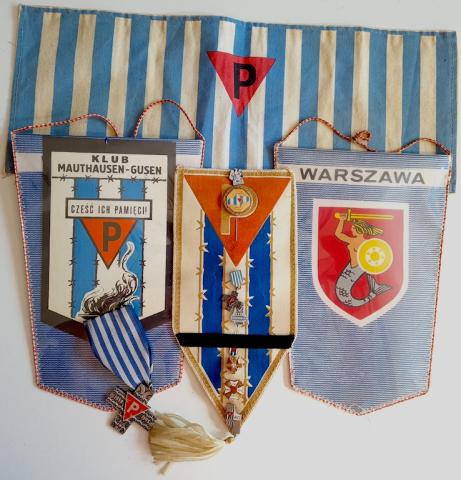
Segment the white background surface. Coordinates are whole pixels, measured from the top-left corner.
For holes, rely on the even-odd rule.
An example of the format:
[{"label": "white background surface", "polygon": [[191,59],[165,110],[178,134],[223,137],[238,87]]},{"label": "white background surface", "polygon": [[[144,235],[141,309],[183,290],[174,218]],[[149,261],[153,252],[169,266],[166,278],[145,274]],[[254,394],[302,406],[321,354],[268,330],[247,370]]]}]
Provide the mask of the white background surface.
[{"label": "white background surface", "polygon": [[[287,362],[276,373],[237,441],[211,460],[174,466],[167,475],[171,479],[210,479],[287,478],[363,480],[398,479],[461,478],[460,444],[461,414],[461,321],[458,302],[461,292],[461,195],[450,195],[440,289],[439,307],[432,375],[432,386],[429,394],[364,417],[355,417],[294,392],[289,387]],[[17,204],[13,178],[0,179],[0,383],[0,479],[99,479],[157,478],[157,469],[151,462],[145,431],[133,426],[122,438],[108,427],[111,415],[41,391],[34,384],[28,311]],[[30,4],[42,4],[155,14],[210,14],[231,16],[245,20],[292,23],[357,25],[384,28],[461,30],[461,4],[458,0],[370,1],[348,0],[286,0],[271,3],[267,0],[237,0],[222,2],[210,0],[152,2],[148,0],[126,2],[119,0],[29,0]],[[156,410],[180,413],[190,419],[201,423],[216,435],[224,433],[219,418],[187,366],[182,383],[177,387],[154,397],[151,403]],[[2,129],[0,152],[3,152],[7,126],[16,29],[17,4],[9,0],[0,0],[0,125]]]}]

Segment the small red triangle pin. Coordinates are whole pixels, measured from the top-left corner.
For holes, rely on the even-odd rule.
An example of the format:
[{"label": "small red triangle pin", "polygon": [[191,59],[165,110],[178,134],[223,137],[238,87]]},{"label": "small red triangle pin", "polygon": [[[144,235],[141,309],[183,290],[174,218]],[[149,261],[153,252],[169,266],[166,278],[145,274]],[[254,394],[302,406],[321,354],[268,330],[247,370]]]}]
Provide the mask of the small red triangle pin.
[{"label": "small red triangle pin", "polygon": [[275,62],[275,58],[261,57],[243,57],[224,52],[214,51],[208,51],[207,54],[223,84],[234,106],[237,116],[241,116],[246,107],[249,103],[262,82]]},{"label": "small red triangle pin", "polygon": [[123,421],[126,421],[143,413],[149,409],[149,408],[146,404],[142,403],[139,399],[129,392],[127,392],[124,406],[123,415]]},{"label": "small red triangle pin", "polygon": [[96,218],[80,218],[81,221],[98,252],[107,268],[112,264],[120,249],[136,223],[137,219],[118,219]]}]

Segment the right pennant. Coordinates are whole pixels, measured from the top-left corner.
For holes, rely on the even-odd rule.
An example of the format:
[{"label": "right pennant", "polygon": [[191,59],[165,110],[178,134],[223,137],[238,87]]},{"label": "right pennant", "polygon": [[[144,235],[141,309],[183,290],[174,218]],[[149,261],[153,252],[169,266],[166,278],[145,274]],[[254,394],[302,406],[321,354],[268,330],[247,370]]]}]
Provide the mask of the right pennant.
[{"label": "right pennant", "polygon": [[292,386],[296,389],[356,414],[363,414],[426,393],[429,386],[443,230],[451,158],[447,155],[424,155],[312,150],[280,146],[279,151],[280,165],[293,171],[296,179],[298,227],[298,307],[299,331],[291,355]]}]

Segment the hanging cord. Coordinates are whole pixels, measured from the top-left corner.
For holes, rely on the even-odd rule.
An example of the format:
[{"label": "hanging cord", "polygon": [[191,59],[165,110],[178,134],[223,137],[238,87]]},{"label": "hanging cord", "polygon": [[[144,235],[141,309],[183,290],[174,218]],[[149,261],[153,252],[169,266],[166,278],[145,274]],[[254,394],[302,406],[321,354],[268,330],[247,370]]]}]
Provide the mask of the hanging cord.
[{"label": "hanging cord", "polygon": [[100,114],[96,113],[89,113],[81,115],[72,118],[59,121],[30,125],[22,127],[15,129],[10,133],[13,135],[18,134],[26,131],[43,128],[69,125],[85,119],[94,118],[98,119],[104,122],[111,127],[116,137],[120,137],[118,127],[108,118]]},{"label": "hanging cord", "polygon": [[[368,152],[377,152],[377,150],[369,146],[368,144],[372,137],[372,133],[367,130],[362,130],[351,136],[349,136],[336,129],[333,124],[319,117],[312,116],[302,120],[295,125],[289,132],[287,135],[274,145],[274,168],[279,168],[279,149],[288,139],[292,134],[298,130],[304,125],[308,123],[315,122],[319,123],[327,127],[336,135],[349,143],[358,145]],[[447,155],[451,155],[450,150],[442,143],[430,138],[422,137],[414,140],[396,149],[390,151],[385,153],[401,153],[419,143],[428,142],[438,147]]]},{"label": "hanging cord", "polygon": [[426,142],[430,143],[438,147],[447,155],[451,155],[451,150],[442,143],[438,141],[431,138],[424,137],[420,137],[390,152],[393,153],[400,153],[406,150],[419,143]]},{"label": "hanging cord", "polygon": [[200,167],[203,167],[206,141],[202,134],[197,128],[191,119],[188,114],[180,104],[173,100],[169,99],[162,99],[153,102],[146,106],[136,122],[135,127],[133,132],[133,136],[135,139],[138,135],[140,127],[148,111],[159,105],[167,104],[171,104],[175,106],[185,117],[188,123],[196,135],[201,140],[202,144],[201,158]]}]

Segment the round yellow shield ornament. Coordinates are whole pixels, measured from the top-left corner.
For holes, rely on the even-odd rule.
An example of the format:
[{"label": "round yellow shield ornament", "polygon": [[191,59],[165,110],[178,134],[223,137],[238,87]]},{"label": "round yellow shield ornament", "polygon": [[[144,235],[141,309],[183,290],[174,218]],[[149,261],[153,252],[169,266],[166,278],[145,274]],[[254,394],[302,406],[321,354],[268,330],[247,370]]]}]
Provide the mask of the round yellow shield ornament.
[{"label": "round yellow shield ornament", "polygon": [[245,217],[250,215],[257,209],[258,199],[256,193],[249,187],[242,185],[230,187],[223,196],[223,206],[232,216],[239,217]]},{"label": "round yellow shield ornament", "polygon": [[391,246],[384,240],[376,238],[371,238],[371,239],[364,241],[360,246],[357,253],[358,263],[361,268],[367,273],[372,274],[379,274],[383,273],[389,269],[393,262],[393,254]]}]

